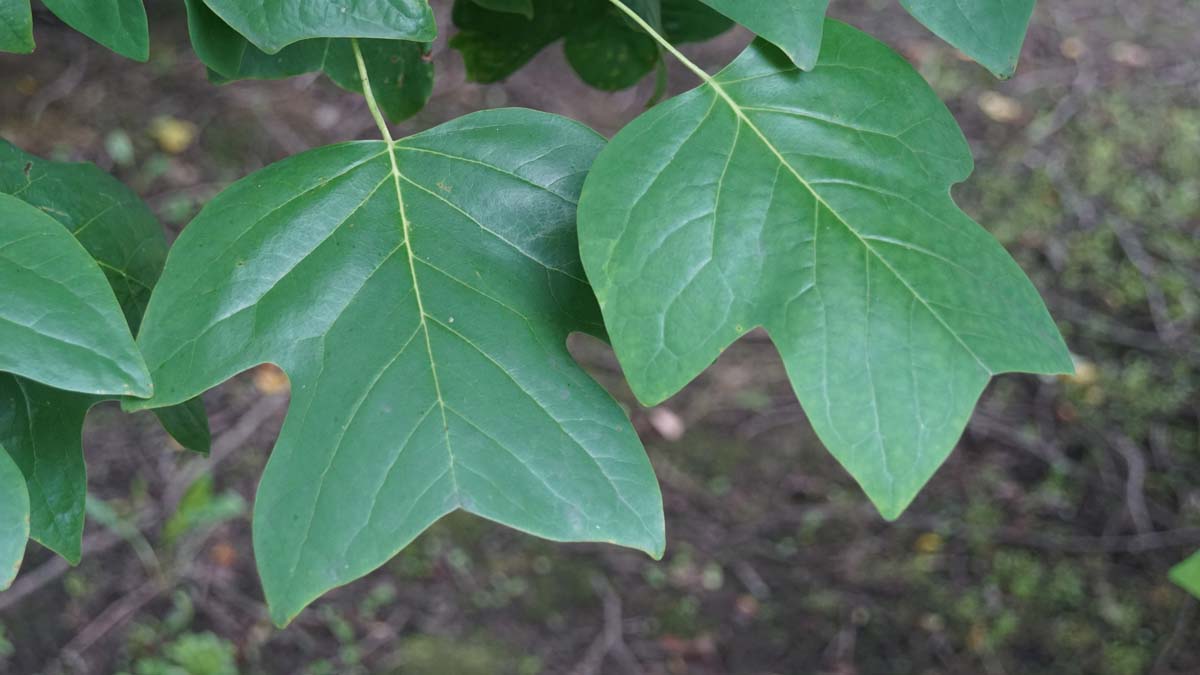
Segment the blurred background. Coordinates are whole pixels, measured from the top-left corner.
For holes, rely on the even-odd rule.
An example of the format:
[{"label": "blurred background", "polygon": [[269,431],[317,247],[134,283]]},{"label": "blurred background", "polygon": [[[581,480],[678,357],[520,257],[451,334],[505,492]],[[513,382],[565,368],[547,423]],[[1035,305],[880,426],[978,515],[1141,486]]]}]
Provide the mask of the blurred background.
[{"label": "blurred background", "polygon": [[[1042,0],[1015,79],[999,82],[924,30],[892,0],[834,0],[831,13],[882,38],[910,58],[947,102],[971,141],[979,167],[954,193],[964,209],[1000,239],[1035,280],[1077,358],[1078,372],[1068,379],[1002,376],[991,385],[956,452],[900,521],[887,525],[814,436],[766,337],[751,334],[680,395],[651,411],[634,404],[609,348],[592,340],[573,344],[580,359],[629,408],[663,484],[670,544],[663,562],[606,546],[549,544],[462,514],[448,517],[370,577],[327,595],[282,632],[268,621],[254,568],[248,517],[256,484],[287,408],[287,377],[264,366],[206,394],[216,443],[210,459],[181,452],[146,415],[125,416],[112,404],[93,409],[84,434],[92,499],[83,563],[74,569],[31,542],[20,578],[0,599],[0,672],[168,675],[413,673],[418,674],[899,674],[903,673],[1076,674],[1200,673],[1200,614],[1197,601],[1167,581],[1167,569],[1200,548],[1200,6],[1196,0]],[[0,55],[0,135],[42,157],[92,161],[131,185],[157,211],[172,238],[225,185],[267,164],[315,146],[377,134],[363,101],[314,76],[215,87],[189,48],[182,1],[150,0],[153,57],[147,65],[124,60],[38,12],[34,56]],[[415,132],[480,108],[519,105],[566,114],[610,135],[646,108],[653,82],[614,95],[591,90],[577,80],[555,45],[505,84],[467,84],[458,54],[447,49],[449,0],[432,0],[443,17],[435,98],[400,134]],[[750,37],[736,31],[687,51],[712,72],[731,60]],[[695,86],[689,73],[672,68],[672,91]]]}]

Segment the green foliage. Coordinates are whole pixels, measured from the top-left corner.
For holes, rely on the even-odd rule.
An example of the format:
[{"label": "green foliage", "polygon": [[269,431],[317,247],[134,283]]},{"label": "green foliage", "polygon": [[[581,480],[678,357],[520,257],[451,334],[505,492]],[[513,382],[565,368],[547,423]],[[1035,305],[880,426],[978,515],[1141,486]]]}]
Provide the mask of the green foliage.
[{"label": "green foliage", "polygon": [[[261,50],[227,24],[201,0],[186,0],[190,39],[197,54],[210,70],[210,80],[221,83],[245,79],[271,79],[284,78],[310,72],[323,72],[334,82],[346,90],[361,93],[362,87],[350,39],[307,39],[293,44],[272,55]],[[429,43],[392,40],[360,39],[370,78],[378,92],[380,105],[391,121],[400,121],[413,115],[424,106],[433,90],[433,63],[428,59]]]},{"label": "green foliage", "polygon": [[354,143],[318,149],[281,162],[237,183],[209,204],[181,237],[149,310],[140,343],[160,387],[155,398],[138,406],[168,405],[190,397],[251,366],[271,360],[289,373],[293,386],[292,414],[286,423],[260,486],[255,517],[255,553],[275,620],[285,623],[318,594],[376,568],[437,519],[456,507],[558,541],[611,541],[659,554],[665,544],[659,490],[636,434],[615,402],[572,361],[564,343],[570,331],[603,332],[580,266],[572,223],[579,186],[603,140],[579,124],[533,111],[501,110],[479,113],[396,143]]},{"label": "green foliage", "polygon": [[[384,140],[333,145],[285,159],[232,185],[206,205],[168,256],[159,224],[134,194],[91,166],[52,164],[0,144],[0,415],[0,440],[25,478],[32,536],[73,561],[78,558],[86,489],[78,430],[91,405],[123,394],[126,409],[156,409],[170,433],[202,452],[210,441],[198,395],[247,368],[271,361],[290,374],[292,407],[260,485],[253,521],[255,553],[273,620],[285,624],[321,593],[381,566],[441,517],[459,509],[555,541],[607,541],[661,556],[666,543],[661,495],[642,445],[622,409],[570,358],[565,339],[573,331],[611,338],[634,392],[648,404],[670,397],[754,326],[768,329],[819,435],[888,519],[898,516],[949,453],[990,376],[1009,371],[1062,372],[1072,363],[1034,288],[1000,246],[953,203],[948,189],[971,173],[971,155],[953,119],[913,69],[891,50],[852,28],[824,20],[828,0],[565,0],[456,0],[452,44],[477,82],[502,80],[558,40],[579,77],[602,90],[624,89],[657,69],[664,84],[666,54],[679,59],[703,81],[699,88],[650,110],[608,143],[577,123],[529,110],[488,110],[394,142],[384,118],[404,120],[425,105],[434,86],[428,47],[437,32],[426,0],[360,0],[351,6],[319,0],[187,0],[191,43],[215,82],[322,72],[341,87],[364,94]],[[936,3],[904,2],[913,14],[1000,75],[1012,73],[1032,4],[963,0],[952,12]],[[123,54],[146,58],[145,14],[138,0],[46,3],[69,23]],[[735,19],[762,37],[715,78],[682,57],[675,44],[719,35]],[[242,511],[201,480],[166,527],[169,541]],[[227,672],[233,658],[198,635],[137,672]],[[33,49],[26,3],[0,0],[0,49]],[[699,572],[707,588],[724,584],[720,565]],[[480,593],[480,603],[505,602],[519,589]],[[680,603],[681,626],[696,608]]]},{"label": "green foliage", "polygon": [[589,175],[579,212],[583,258],[632,389],[647,406],[666,400],[709,365],[729,344],[755,327],[764,326],[780,350],[799,397],[823,442],[861,483],[886,518],[898,516],[953,448],[990,376],[1006,371],[1061,372],[1072,370],[1070,357],[1034,288],[1000,246],[952,203],[948,188],[968,175],[972,161],[964,139],[948,112],[909,65],[883,45],[846,25],[829,23],[822,58],[811,73],[798,73],[773,46],[758,41],[728,68],[696,90],[648,112],[616,135]]},{"label": "green foliage", "polygon": [[1196,553],[1189,558],[1175,566],[1170,572],[1170,579],[1175,583],[1200,599],[1200,553]]},{"label": "green foliage", "polygon": [[23,557],[30,526],[30,508],[29,497],[23,474],[0,444],[0,590],[7,589],[16,575]]},{"label": "green foliage", "polygon": [[[149,55],[149,37],[146,13],[141,0],[44,0],[45,6],[67,24],[121,55],[145,62]],[[0,51],[28,53],[35,49],[30,0],[0,0]]]}]

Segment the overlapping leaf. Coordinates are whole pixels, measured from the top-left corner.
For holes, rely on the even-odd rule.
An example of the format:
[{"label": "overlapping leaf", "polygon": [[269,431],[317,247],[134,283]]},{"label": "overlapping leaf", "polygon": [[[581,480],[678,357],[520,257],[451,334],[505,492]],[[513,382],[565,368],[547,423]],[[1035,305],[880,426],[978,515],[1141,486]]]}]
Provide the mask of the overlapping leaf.
[{"label": "overlapping leaf", "polygon": [[664,545],[661,499],[648,459],[622,410],[572,361],[564,342],[570,331],[602,332],[601,320],[580,265],[574,225],[577,191],[603,139],[575,122],[527,110],[496,110],[474,114],[391,145],[384,142],[352,143],[317,149],[280,162],[240,181],[211,202],[176,242],[139,338],[159,389],[148,405],[175,404],[265,360],[279,364],[292,378],[291,410],[261,482],[254,514],[255,554],[274,620],[284,624],[322,592],[359,577],[383,563],[444,514],[459,508],[546,538],[567,541],[609,541],[660,554]]},{"label": "overlapping leaf", "polygon": [[[62,163],[46,161],[0,139],[0,194],[13,195],[55,219],[75,237],[104,273],[124,314],[130,331],[137,332],[153,287],[166,260],[167,244],[161,226],[149,209],[132,190],[95,166],[87,163]],[[166,430],[186,448],[201,452],[207,452],[210,436],[204,407],[198,399],[174,408],[155,411]],[[96,402],[90,399],[76,404],[85,408]]]},{"label": "overlapping leaf", "polygon": [[[68,25],[119,54],[141,61],[147,60],[149,55],[149,38],[146,14],[141,0],[43,0],[46,7]],[[30,0],[0,0],[0,51],[27,53],[34,49]]]},{"label": "overlapping leaf", "polygon": [[943,0],[899,0],[905,9],[937,35],[962,51],[1001,78],[1010,77],[1015,71],[1036,0],[957,0],[950,2]]},{"label": "overlapping leaf", "polygon": [[[474,0],[456,0],[452,18],[460,32],[451,39],[451,46],[462,53],[469,78],[474,81],[488,83],[502,80],[518,70],[546,47],[562,39],[569,62],[582,79],[590,85],[605,90],[618,90],[634,85],[654,69],[660,58],[658,48],[653,39],[632,26],[622,13],[607,0],[534,0],[532,16],[486,9]],[[681,42],[708,39],[728,28],[732,24],[694,0],[651,0],[629,5],[653,25],[662,25],[670,40]]]},{"label": "overlapping leaf", "polygon": [[0,287],[5,291],[0,296],[0,371],[13,373],[62,389],[94,394],[150,396],[150,379],[119,306],[103,274],[85,250],[56,220],[18,198],[0,193]]},{"label": "overlapping leaf", "polygon": [[821,57],[812,72],[800,72],[775,47],[758,40],[735,63],[700,88],[651,110],[619,133],[597,161],[586,183],[579,213],[583,261],[602,306],[609,333],[634,392],[649,405],[671,396],[710,364],[728,344],[757,326],[764,326],[779,349],[796,391],[822,441],[857,479],[885,517],[897,517],[953,448],[981,391],[994,374],[1010,371],[1053,373],[1071,370],[1070,358],[1035,289],[999,244],[958,209],[948,194],[950,186],[970,175],[970,152],[953,118],[916,72],[893,51],[853,28],[829,21]]},{"label": "overlapping leaf", "polygon": [[[361,93],[362,88],[350,39],[310,39],[292,44],[273,54],[262,51],[227,24],[200,0],[186,0],[191,42],[196,53],[210,70],[210,78],[221,83],[244,79],[274,79],[321,71],[345,90]],[[402,40],[359,39],[380,105],[391,120],[397,122],[412,116],[424,106],[432,92],[434,67],[429,55],[429,44]]]},{"label": "overlapping leaf", "polygon": [[[128,325],[137,328],[166,256],[166,242],[160,227],[148,209],[129,189],[92,165],[47,162],[0,140],[0,199],[13,201],[38,218],[45,228],[77,249],[77,255],[58,261],[67,266],[64,274],[73,278],[93,278],[101,296],[107,295],[112,324],[126,335],[128,349],[134,349]],[[80,438],[83,421],[89,409],[98,402],[124,392],[114,388],[101,393],[82,393],[59,390],[17,375],[0,373],[0,440],[26,477],[31,508],[30,536],[74,563],[78,561],[85,513],[86,477]],[[202,404],[197,399],[174,407],[155,411],[166,429],[186,447],[203,452],[208,449],[209,431]],[[27,319],[40,316],[52,317],[65,311],[55,299],[44,298],[32,306],[20,308],[17,313]],[[103,324],[82,313],[72,314],[87,337],[107,341]],[[27,340],[0,343],[0,359],[5,352],[31,343]],[[39,366],[54,365],[62,361],[37,357]],[[32,377],[28,369],[0,368]],[[27,285],[5,283],[4,288],[27,289]],[[72,377],[81,373],[73,362],[69,366]],[[7,292],[0,305],[18,296]],[[60,379],[53,383],[59,387],[67,384]]]},{"label": "overlapping leaf", "polygon": [[22,560],[29,535],[30,515],[30,505],[24,477],[1,444],[0,446],[0,590],[8,589],[14,579]]},{"label": "overlapping leaf", "polygon": [[436,22],[427,0],[254,0],[203,0],[225,22],[263,51],[271,55],[293,43],[315,38],[373,38],[430,42],[436,37]]},{"label": "overlapping leaf", "polygon": [[822,41],[822,33],[829,0],[760,0],[756,3],[743,0],[702,0],[707,4],[780,48],[800,68],[810,70],[816,62]]}]

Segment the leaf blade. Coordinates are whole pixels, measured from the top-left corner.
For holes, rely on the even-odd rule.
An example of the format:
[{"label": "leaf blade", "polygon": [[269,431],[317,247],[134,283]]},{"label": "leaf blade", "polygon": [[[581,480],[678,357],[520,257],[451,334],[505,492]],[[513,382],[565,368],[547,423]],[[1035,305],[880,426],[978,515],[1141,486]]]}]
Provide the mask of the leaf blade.
[{"label": "leaf blade", "polygon": [[433,12],[426,0],[364,0],[350,5],[322,0],[266,0],[254,3],[246,3],[239,0],[203,0],[207,5],[226,23],[264,52],[273,54],[294,43],[314,38],[376,38],[431,42],[437,35]]},{"label": "leaf blade", "polygon": [[[660,493],[641,445],[619,406],[571,360],[564,341],[571,330],[601,331],[600,320],[582,274],[572,225],[579,184],[602,140],[581,125],[531,110],[498,110],[472,115],[396,143],[355,143],[323,148],[286,160],[240,182],[212,202],[179,239],[148,314],[142,341],[161,390],[151,405],[174,403],[264,360],[280,364],[294,382],[292,408],[262,481],[255,509],[255,550],[275,622],[286,623],[314,598],[381,565],[442,515],[458,508],[545,538],[568,541],[611,541],[660,555],[663,543]],[[189,297],[229,298],[227,305],[189,301]],[[192,290],[231,284],[230,288],[197,296]],[[282,259],[261,248],[272,239]]]},{"label": "leaf blade", "polygon": [[0,445],[0,590],[5,590],[10,586],[18,571],[23,558],[30,527],[30,507],[29,496],[22,473],[2,445]]},{"label": "leaf blade", "polygon": [[752,3],[741,0],[701,0],[705,3],[783,50],[796,65],[805,70],[810,70],[816,62],[820,50],[825,17],[830,0],[774,0]]},{"label": "leaf blade", "polygon": [[901,0],[901,5],[914,17],[933,32],[987,68],[998,78],[1007,79],[1015,72],[1029,23],[1037,0],[960,0],[956,2],[943,2],[939,0]]},{"label": "leaf blade", "polygon": [[76,30],[86,35],[102,45],[126,57],[145,62],[149,57],[149,36],[146,12],[141,0],[43,0],[45,5],[60,19]]},{"label": "leaf blade", "polygon": [[970,154],[953,118],[912,68],[882,44],[840,23],[828,23],[823,57],[811,73],[797,72],[778,51],[760,39],[710,83],[645,114],[616,136],[599,158],[585,186],[580,211],[581,253],[632,389],[644,403],[654,404],[673,394],[708,366],[726,346],[756,326],[764,326],[780,351],[797,394],[823,442],[860,483],[885,517],[896,518],[950,452],[991,374],[1010,371],[1057,372],[1071,369],[1069,356],[1036,291],[999,244],[954,205],[948,188],[971,173]]}]

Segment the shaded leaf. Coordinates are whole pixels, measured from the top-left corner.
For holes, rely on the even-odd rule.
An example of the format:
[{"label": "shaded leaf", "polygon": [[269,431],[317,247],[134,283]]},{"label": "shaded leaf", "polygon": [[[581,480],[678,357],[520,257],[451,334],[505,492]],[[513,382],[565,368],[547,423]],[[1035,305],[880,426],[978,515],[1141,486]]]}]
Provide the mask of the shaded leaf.
[{"label": "shaded leaf", "polygon": [[473,0],[477,4],[486,9],[499,12],[505,12],[523,15],[528,18],[533,18],[534,13],[533,0]]},{"label": "shaded leaf", "polygon": [[23,475],[1,444],[0,447],[0,590],[5,590],[10,586],[18,571],[23,558],[30,527],[30,506],[28,493]]},{"label": "shaded leaf", "polygon": [[86,502],[86,473],[81,444],[81,428],[87,412],[101,398],[54,389],[5,373],[0,373],[0,441],[25,477],[30,505],[30,537],[62,556],[73,564],[79,563]]},{"label": "shaded leaf", "polygon": [[[456,0],[452,18],[460,32],[451,39],[450,45],[462,54],[469,79],[484,83],[497,82],[513,74],[545,48],[564,39],[564,50],[574,70],[588,85],[605,90],[619,90],[634,85],[653,70],[660,60],[658,47],[650,37],[631,24],[626,17],[607,0],[535,0],[532,19],[521,15],[487,10],[472,0]],[[701,8],[698,12],[695,0],[665,0],[660,7],[656,1],[629,4],[653,25],[664,24],[668,39],[679,42],[707,39],[718,33],[722,20]]]},{"label": "shaded leaf", "polygon": [[1009,78],[1015,71],[1036,0],[957,0],[951,3],[944,0],[900,0],[902,6],[930,30],[987,68],[999,78]]},{"label": "shaded leaf", "polygon": [[[350,39],[313,39],[295,43],[274,54],[268,54],[257,48],[209,9],[202,0],[186,0],[190,37],[194,50],[209,69],[212,81],[222,83],[245,79],[279,79],[310,72],[323,72],[344,89],[358,93],[362,91]],[[395,122],[406,119],[421,109],[432,94],[434,67],[428,56],[430,44],[410,41],[362,39],[360,43],[380,104],[388,118]]]},{"label": "shaded leaf", "polygon": [[375,38],[431,42],[436,36],[436,25],[433,13],[426,0],[259,0],[252,2],[242,0],[203,0],[222,20],[264,52],[274,54],[290,44],[313,38]]},{"label": "shaded leaf", "polygon": [[732,342],[757,326],[764,326],[781,353],[791,381],[817,433],[888,519],[898,516],[954,447],[982,390],[993,374],[1011,371],[1054,373],[1072,370],[1070,357],[1036,290],[1000,245],[953,203],[948,188],[968,176],[973,165],[967,144],[949,112],[915,71],[888,47],[841,23],[828,22],[821,59],[810,73],[798,71],[780,51],[760,39],[710,82],[647,113],[621,131],[600,156],[587,180],[579,212],[583,260],[602,307],[610,336],[634,392],[645,404],[656,404],[678,391],[712,362]]},{"label": "shaded leaf", "polygon": [[661,497],[650,465],[623,410],[572,359],[564,344],[570,331],[601,333],[601,319],[579,263],[574,221],[578,188],[603,140],[578,123],[529,110],[493,110],[464,117],[393,145],[363,141],[322,148],[293,157],[243,179],[213,200],[179,238],[151,303],[140,339],[159,387],[157,398],[134,406],[175,404],[265,361],[276,363],[291,376],[291,409],[262,480],[254,512],[255,553],[273,619],[285,624],[319,594],[377,568],[441,516],[459,508],[545,538],[566,541],[607,541],[661,554],[664,544]]},{"label": "shaded leaf", "polygon": [[149,57],[149,36],[147,19],[142,0],[43,0],[44,4],[60,19],[73,28],[121,55],[140,61],[146,61]]}]

